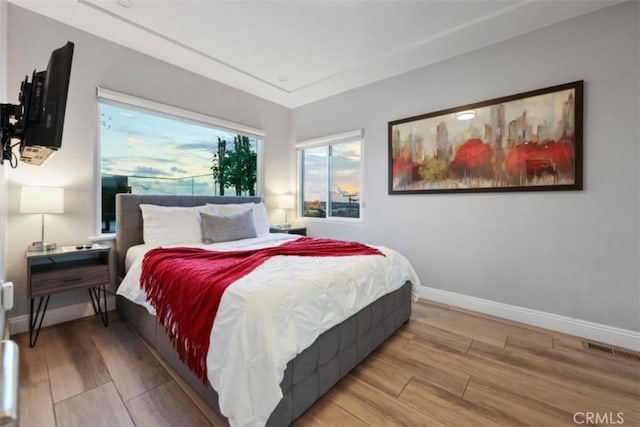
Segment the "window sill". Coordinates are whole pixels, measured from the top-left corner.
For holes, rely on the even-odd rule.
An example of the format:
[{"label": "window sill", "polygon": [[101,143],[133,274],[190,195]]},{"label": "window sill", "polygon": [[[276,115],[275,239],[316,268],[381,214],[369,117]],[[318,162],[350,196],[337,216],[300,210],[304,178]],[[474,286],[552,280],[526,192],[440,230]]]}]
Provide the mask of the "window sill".
[{"label": "window sill", "polygon": [[116,233],[108,233],[104,234],[100,234],[95,236],[91,236],[87,239],[92,242],[97,242],[112,241],[116,239]]},{"label": "window sill", "polygon": [[300,216],[302,217],[298,217],[299,222],[305,223],[310,222],[322,223],[345,224],[360,224],[364,222],[362,217],[358,218],[342,217],[306,217]]}]

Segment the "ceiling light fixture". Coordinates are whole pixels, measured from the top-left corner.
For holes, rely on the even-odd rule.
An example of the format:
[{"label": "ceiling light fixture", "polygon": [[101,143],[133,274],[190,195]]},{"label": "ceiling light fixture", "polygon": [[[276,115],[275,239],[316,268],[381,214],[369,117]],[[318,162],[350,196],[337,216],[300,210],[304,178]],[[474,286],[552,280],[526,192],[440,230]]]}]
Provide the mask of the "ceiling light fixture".
[{"label": "ceiling light fixture", "polygon": [[474,110],[466,110],[455,113],[455,118],[462,121],[464,120],[468,120],[473,119],[476,115],[476,111]]}]

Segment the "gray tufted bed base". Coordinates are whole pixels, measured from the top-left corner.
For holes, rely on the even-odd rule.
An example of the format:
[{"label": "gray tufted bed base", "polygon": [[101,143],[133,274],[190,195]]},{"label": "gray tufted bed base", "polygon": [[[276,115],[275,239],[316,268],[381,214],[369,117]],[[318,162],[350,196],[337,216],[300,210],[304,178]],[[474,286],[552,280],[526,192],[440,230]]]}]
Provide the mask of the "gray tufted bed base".
[{"label": "gray tufted bed base", "polygon": [[[283,397],[269,419],[267,425],[279,427],[289,425],[334,385],[408,320],[411,314],[411,283],[407,282],[400,288],[380,298],[349,318],[325,332],[309,347],[288,363],[281,386]],[[119,276],[124,275],[124,257],[128,248],[142,242],[142,219],[138,204],[145,203],[168,206],[194,206],[206,203],[238,203],[259,201],[259,198],[208,197],[198,196],[149,196],[124,194],[116,196],[116,210],[117,226],[116,249]],[[220,413],[217,394],[209,385],[205,386],[180,360],[163,328],[144,308],[118,295],[117,309],[122,318],[144,338],[160,355],[216,412]]]}]

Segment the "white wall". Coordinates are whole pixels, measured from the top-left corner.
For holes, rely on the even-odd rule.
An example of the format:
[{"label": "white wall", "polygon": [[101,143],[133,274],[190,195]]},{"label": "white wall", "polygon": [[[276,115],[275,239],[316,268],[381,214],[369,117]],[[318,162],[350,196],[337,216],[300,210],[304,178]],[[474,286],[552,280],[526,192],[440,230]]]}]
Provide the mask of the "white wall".
[{"label": "white wall", "polygon": [[[367,241],[396,248],[410,258],[425,286],[636,331],[640,330],[639,239],[639,121],[640,75],[638,2],[630,1],[467,54],[295,109],[292,123],[297,141],[359,128],[365,128],[364,223],[354,224],[308,222],[310,234]],[[584,191],[422,195],[387,195],[387,125],[389,121],[581,79],[585,79]]]},{"label": "white wall", "polygon": [[[25,284],[26,266],[24,255],[27,245],[33,240],[39,239],[39,216],[18,214],[19,188],[23,185],[56,185],[65,187],[65,215],[47,215],[45,239],[62,244],[86,242],[88,237],[96,234],[96,196],[94,192],[96,124],[95,90],[99,86],[262,129],[267,133],[264,139],[265,188],[267,194],[282,191],[289,183],[289,159],[280,156],[289,144],[291,111],[285,108],[162,62],[9,4],[9,99],[17,99],[20,81],[35,68],[44,70],[51,51],[69,40],[75,42],[75,48],[62,147],[44,166],[36,167],[22,164],[8,173],[8,189],[9,205],[7,239],[10,243],[7,252],[7,276],[17,284],[15,314],[27,313],[28,309]],[[81,292],[61,294],[51,299],[52,308],[88,300],[85,290]]]},{"label": "white wall", "polygon": [[[0,103],[5,103],[16,102],[7,97],[7,64],[8,12],[7,4],[6,0],[0,0]],[[6,170],[9,166],[6,162],[0,169],[0,280],[5,280],[6,264],[6,223],[7,213],[6,190]]]}]

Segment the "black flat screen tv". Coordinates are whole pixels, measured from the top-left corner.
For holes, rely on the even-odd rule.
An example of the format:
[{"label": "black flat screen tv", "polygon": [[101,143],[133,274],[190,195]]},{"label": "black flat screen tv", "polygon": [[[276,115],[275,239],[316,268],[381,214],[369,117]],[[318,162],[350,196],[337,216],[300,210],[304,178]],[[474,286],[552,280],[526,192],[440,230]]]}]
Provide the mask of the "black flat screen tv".
[{"label": "black flat screen tv", "polygon": [[44,163],[53,153],[61,147],[66,106],[74,47],[73,42],[67,42],[65,46],[54,50],[51,54],[46,71],[34,72],[31,85],[25,80],[22,87],[20,101],[23,106],[23,132],[20,147],[20,158],[22,162],[37,165]]}]

